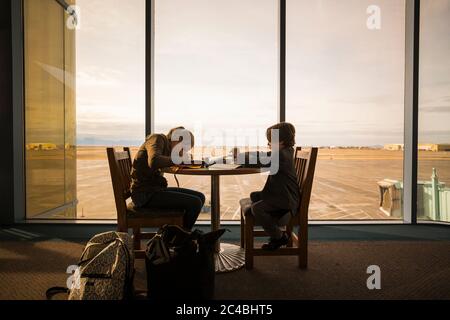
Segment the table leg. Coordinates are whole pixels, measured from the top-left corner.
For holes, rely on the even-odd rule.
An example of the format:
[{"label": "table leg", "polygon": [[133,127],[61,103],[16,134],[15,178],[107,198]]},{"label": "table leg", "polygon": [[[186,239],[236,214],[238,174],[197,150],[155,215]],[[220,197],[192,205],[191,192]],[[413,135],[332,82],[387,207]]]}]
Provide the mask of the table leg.
[{"label": "table leg", "polygon": [[[211,225],[212,231],[217,231],[220,227],[220,176],[218,175],[212,175],[211,178]],[[216,253],[220,253],[220,239],[216,244]]]},{"label": "table leg", "polygon": [[[245,265],[245,254],[243,249],[239,246],[226,243],[222,243],[218,239],[215,249],[216,250],[215,257],[216,272],[230,272],[239,269]],[[211,175],[211,227],[213,232],[220,229],[220,175]]]}]

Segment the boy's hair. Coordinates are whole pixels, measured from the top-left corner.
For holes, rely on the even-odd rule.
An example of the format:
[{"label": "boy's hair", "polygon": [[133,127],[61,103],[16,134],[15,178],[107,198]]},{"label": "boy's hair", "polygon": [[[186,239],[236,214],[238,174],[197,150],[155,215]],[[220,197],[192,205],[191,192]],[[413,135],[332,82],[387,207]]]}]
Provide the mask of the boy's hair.
[{"label": "boy's hair", "polygon": [[295,146],[296,142],[295,141],[295,128],[291,123],[283,122],[282,122],[268,128],[266,132],[266,136],[269,142],[271,142],[272,136],[271,134],[272,130],[279,130],[279,142],[284,144],[285,147],[291,147]]},{"label": "boy's hair", "polygon": [[[183,137],[185,133],[186,133],[190,135],[191,143],[191,148],[194,147],[195,142],[193,133],[182,126],[179,127],[173,128],[172,128],[167,135],[168,140],[171,142],[172,142],[172,137],[175,132],[179,130],[181,131]],[[181,136],[180,139],[177,141],[182,141]]]}]

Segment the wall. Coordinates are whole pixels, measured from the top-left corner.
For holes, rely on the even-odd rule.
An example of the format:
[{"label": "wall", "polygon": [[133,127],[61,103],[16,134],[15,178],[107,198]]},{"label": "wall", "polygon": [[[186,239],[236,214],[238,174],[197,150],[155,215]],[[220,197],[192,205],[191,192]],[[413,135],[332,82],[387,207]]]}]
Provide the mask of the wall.
[{"label": "wall", "polygon": [[13,124],[12,91],[12,56],[11,21],[11,1],[2,0],[0,3],[0,93],[0,144],[1,148],[0,159],[0,224],[8,224],[14,222],[14,206],[13,151]]}]

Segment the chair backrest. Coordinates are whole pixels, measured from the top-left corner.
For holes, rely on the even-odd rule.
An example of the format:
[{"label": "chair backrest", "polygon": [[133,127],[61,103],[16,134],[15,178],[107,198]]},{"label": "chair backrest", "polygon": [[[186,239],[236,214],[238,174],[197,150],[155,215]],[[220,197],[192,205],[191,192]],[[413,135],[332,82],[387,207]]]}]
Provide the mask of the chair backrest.
[{"label": "chair backrest", "polygon": [[304,225],[307,224],[308,218],[308,213],[314,177],[317,158],[318,152],[318,148],[312,148],[308,151],[304,150],[303,151],[301,147],[297,147],[295,152],[294,159],[295,167],[297,176],[297,180],[301,193],[301,200],[298,215],[300,221],[300,225]]},{"label": "chair backrest", "polygon": [[117,151],[113,148],[107,148],[107,152],[109,165],[117,212],[118,229],[121,231],[126,231],[126,220],[127,206],[126,201],[131,195],[130,186],[131,188],[131,175],[132,163],[130,149],[126,147],[121,151]]}]

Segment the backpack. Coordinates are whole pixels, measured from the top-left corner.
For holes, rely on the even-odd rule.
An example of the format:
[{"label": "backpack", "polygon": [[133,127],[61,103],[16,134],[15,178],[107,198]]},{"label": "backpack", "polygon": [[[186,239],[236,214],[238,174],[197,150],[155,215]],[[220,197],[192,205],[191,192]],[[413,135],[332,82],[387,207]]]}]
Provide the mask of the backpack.
[{"label": "backpack", "polygon": [[49,300],[57,293],[63,292],[68,293],[68,300],[120,300],[129,299],[134,296],[133,277],[134,279],[134,259],[132,239],[127,233],[111,232],[106,232],[95,236],[89,240],[82,254],[78,264],[78,268],[74,274],[71,288],[54,287],[47,290],[46,295]]},{"label": "backpack", "polygon": [[145,259],[147,275],[147,286],[148,298],[154,300],[163,300],[167,299],[176,300],[208,300],[213,299],[214,295],[215,281],[215,242],[227,231],[223,229],[205,234],[199,230],[191,232],[186,231],[178,226],[171,226],[167,225],[162,227],[154,237],[148,242]]}]

